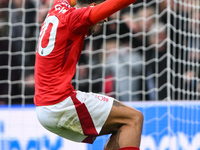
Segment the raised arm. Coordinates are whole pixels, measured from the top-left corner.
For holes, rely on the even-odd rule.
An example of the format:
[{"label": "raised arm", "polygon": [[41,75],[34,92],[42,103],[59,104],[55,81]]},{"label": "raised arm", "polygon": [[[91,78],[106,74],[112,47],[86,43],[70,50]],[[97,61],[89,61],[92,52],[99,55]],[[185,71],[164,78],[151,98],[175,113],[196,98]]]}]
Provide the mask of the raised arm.
[{"label": "raised arm", "polygon": [[114,13],[128,6],[136,1],[137,0],[106,0],[106,1],[100,4],[99,4],[92,8],[90,15],[90,20],[95,24],[108,17]]}]

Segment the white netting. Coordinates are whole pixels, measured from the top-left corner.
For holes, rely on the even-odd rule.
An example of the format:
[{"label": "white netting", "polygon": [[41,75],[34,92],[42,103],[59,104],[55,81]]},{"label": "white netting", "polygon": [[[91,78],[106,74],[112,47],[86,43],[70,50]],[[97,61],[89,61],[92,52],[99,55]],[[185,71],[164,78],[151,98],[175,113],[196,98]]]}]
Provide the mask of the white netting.
[{"label": "white netting", "polygon": [[[96,28],[96,32],[86,40],[80,60],[77,68],[77,72],[73,80],[73,84],[77,90],[98,92],[113,96],[122,101],[159,100],[199,100],[199,62],[200,58],[199,51],[199,28],[200,10],[199,12],[200,2],[197,0],[166,0],[156,1],[144,0],[137,2],[123,10],[109,17],[109,21],[102,26]],[[0,3],[0,103],[19,104],[33,103],[34,85],[33,75],[34,71],[34,59],[36,47],[38,39],[40,26],[51,5],[54,0],[1,0]]]}]

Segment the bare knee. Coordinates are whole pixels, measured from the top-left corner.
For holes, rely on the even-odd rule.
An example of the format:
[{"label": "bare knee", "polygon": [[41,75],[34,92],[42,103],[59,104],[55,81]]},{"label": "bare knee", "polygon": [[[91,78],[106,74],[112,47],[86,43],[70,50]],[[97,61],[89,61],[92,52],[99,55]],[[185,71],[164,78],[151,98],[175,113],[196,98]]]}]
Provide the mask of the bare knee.
[{"label": "bare knee", "polygon": [[135,109],[131,108],[127,108],[127,111],[126,116],[124,120],[124,123],[118,128],[117,132],[114,132],[110,138],[105,146],[105,149],[114,150],[116,150],[120,148],[121,147],[133,146],[134,147],[139,147],[140,143],[142,130],[143,122],[143,114]]},{"label": "bare knee", "polygon": [[133,127],[137,127],[140,126],[140,128],[143,124],[144,117],[143,116],[143,115],[140,111],[133,109],[130,111],[129,119],[130,118],[128,122],[129,125]]},{"label": "bare knee", "polygon": [[[132,130],[137,129],[141,129],[143,124],[143,116],[141,112],[131,107],[125,105],[118,101],[114,101],[112,109],[110,114],[100,133],[100,135],[108,134],[112,133],[116,133],[122,127],[129,128]],[[133,128],[135,129],[132,129]]]}]

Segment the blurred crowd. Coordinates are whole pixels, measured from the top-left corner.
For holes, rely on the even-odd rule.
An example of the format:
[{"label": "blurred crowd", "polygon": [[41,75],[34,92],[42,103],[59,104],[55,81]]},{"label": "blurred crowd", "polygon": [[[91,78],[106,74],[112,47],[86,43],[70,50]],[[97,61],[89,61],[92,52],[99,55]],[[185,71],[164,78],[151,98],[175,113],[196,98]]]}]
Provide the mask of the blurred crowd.
[{"label": "blurred crowd", "polygon": [[0,3],[0,104],[22,104],[33,103],[34,85],[34,66],[36,46],[38,38],[40,27],[49,9],[52,4],[53,0],[42,0],[38,1],[26,0],[1,0]]},{"label": "blurred crowd", "polygon": [[[98,26],[93,36],[86,39],[82,54],[77,68],[77,72],[74,77],[73,84],[77,90],[88,91],[103,93],[116,98],[122,101],[176,100],[199,100],[200,84],[199,80],[200,76],[199,60],[200,61],[199,45],[200,19],[200,2],[197,0],[187,0],[179,1],[171,0],[170,3],[166,0],[159,1],[141,0],[126,8],[112,15],[108,19],[109,21],[102,26]],[[35,53],[41,24],[44,20],[50,7],[52,6],[54,0],[1,0],[0,3],[0,104],[32,104],[34,92],[34,69]]]}]

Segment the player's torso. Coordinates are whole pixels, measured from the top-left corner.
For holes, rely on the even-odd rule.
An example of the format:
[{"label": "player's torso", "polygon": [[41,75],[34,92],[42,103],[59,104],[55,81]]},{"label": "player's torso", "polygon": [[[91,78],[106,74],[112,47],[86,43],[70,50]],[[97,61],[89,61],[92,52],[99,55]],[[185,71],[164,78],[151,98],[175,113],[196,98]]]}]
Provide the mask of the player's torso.
[{"label": "player's torso", "polygon": [[[80,56],[84,41],[85,35],[88,31],[87,29],[83,30],[80,28],[80,32],[78,32],[72,28],[74,22],[74,18],[72,18],[72,12],[77,8],[71,8],[67,5],[55,4],[49,13],[44,22],[41,28],[37,51],[36,55],[35,72],[35,101],[36,105],[41,105],[57,103],[58,101],[62,101],[64,99],[74,90],[72,86],[71,81],[74,75],[76,69],[76,65]],[[79,30],[79,27],[77,25],[77,31]]]}]

